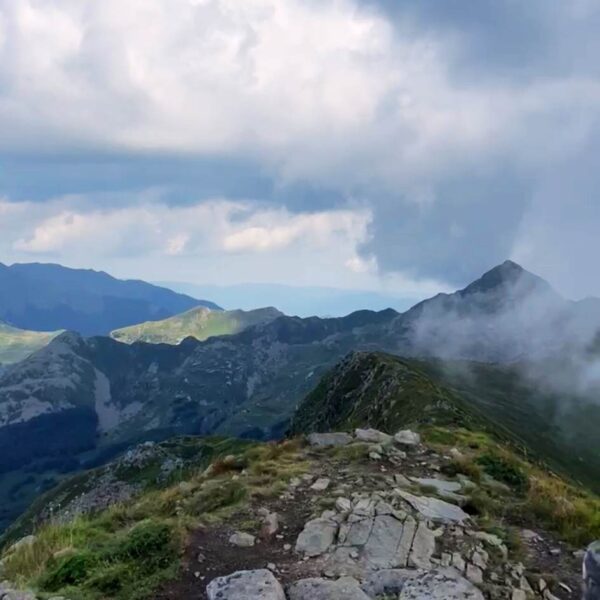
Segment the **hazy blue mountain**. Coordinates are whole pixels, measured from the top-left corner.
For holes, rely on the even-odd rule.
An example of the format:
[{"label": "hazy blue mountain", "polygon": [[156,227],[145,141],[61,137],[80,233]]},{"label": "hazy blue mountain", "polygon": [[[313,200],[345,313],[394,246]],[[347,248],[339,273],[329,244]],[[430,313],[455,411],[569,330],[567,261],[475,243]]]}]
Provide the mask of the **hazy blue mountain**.
[{"label": "hazy blue mountain", "polygon": [[7,266],[0,263],[0,320],[18,328],[37,331],[54,331],[62,329],[74,330],[86,335],[108,334],[112,330],[144,321],[164,319],[197,306],[219,309],[216,304],[174,292],[142,281],[132,280],[119,280],[105,273],[91,270],[72,269],[53,264],[17,264]]},{"label": "hazy blue mountain", "polygon": [[304,317],[312,316],[327,317],[340,317],[362,309],[380,311],[390,307],[400,312],[407,309],[415,302],[410,299],[368,291],[350,290],[313,286],[297,286],[261,283],[251,283],[225,286],[213,285],[200,285],[178,282],[163,282],[159,284],[182,293],[189,294],[196,297],[208,297],[227,309],[237,309],[250,310],[266,306],[274,306],[286,314]]}]

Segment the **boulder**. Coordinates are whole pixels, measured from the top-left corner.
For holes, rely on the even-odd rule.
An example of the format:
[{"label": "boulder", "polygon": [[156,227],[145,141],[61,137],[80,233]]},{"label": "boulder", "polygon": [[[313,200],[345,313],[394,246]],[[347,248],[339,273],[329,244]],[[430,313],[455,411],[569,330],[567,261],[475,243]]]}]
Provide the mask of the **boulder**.
[{"label": "boulder", "polygon": [[229,541],[230,544],[240,547],[251,547],[255,545],[255,537],[250,534],[242,532],[236,532],[230,536]]},{"label": "boulder", "polygon": [[583,585],[584,591],[583,600],[600,600],[600,541],[595,541],[587,549],[583,561]]},{"label": "boulder", "polygon": [[344,577],[336,581],[332,581],[320,578],[314,578],[301,580],[291,585],[288,589],[288,596],[289,600],[370,600],[369,596],[362,590],[359,584],[354,578],[348,577]]},{"label": "boulder", "polygon": [[436,522],[447,523],[464,523],[470,516],[459,507],[439,499],[421,496],[416,496],[406,491],[396,488],[395,492],[426,518]]},{"label": "boulder", "polygon": [[356,439],[363,442],[375,444],[386,444],[391,443],[393,438],[389,435],[375,429],[355,429],[355,435]]},{"label": "boulder", "polygon": [[224,577],[219,577],[211,581],[208,585],[206,589],[208,600],[286,600],[283,588],[271,572],[266,569],[257,570],[239,571]]},{"label": "boulder", "polygon": [[397,599],[400,600],[484,600],[483,594],[477,587],[467,580],[454,570],[450,568],[427,571],[426,572],[409,579],[405,583]]},{"label": "boulder", "polygon": [[402,446],[413,447],[419,445],[421,441],[420,435],[417,433],[410,430],[401,430],[394,435],[394,441],[398,444]]},{"label": "boulder", "polygon": [[311,446],[321,448],[345,446],[349,444],[354,440],[350,434],[342,432],[332,432],[330,433],[312,433],[307,436],[308,441]]},{"label": "boulder", "polygon": [[267,511],[263,516],[260,532],[261,539],[267,539],[271,537],[277,533],[279,529],[279,517],[277,513]]},{"label": "boulder", "polygon": [[338,524],[331,519],[319,518],[307,522],[303,530],[298,537],[295,548],[297,552],[309,557],[319,556],[327,551],[334,541],[338,528]]},{"label": "boulder", "polygon": [[363,584],[363,590],[372,598],[386,595],[401,600],[485,600],[481,591],[452,568],[442,568],[428,571],[420,569],[413,570],[401,569],[384,570],[372,573],[367,578]]},{"label": "boulder", "polygon": [[324,491],[329,487],[330,483],[330,479],[326,478],[318,478],[315,483],[313,483],[309,488],[315,491]]},{"label": "boulder", "polygon": [[409,555],[408,566],[426,569],[431,568],[431,558],[435,551],[435,537],[433,532],[429,529],[424,521],[421,521],[418,526],[412,544],[412,548]]}]

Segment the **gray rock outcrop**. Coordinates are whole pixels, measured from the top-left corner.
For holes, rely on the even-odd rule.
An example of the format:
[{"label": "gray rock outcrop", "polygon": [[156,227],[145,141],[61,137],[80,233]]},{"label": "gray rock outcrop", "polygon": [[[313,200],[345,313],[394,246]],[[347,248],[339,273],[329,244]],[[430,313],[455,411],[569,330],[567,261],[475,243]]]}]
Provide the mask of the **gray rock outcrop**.
[{"label": "gray rock outcrop", "polygon": [[588,547],[583,560],[583,585],[584,591],[583,596],[583,600],[600,600],[600,541],[595,541]]},{"label": "gray rock outcrop", "polygon": [[345,446],[349,444],[354,440],[350,434],[343,432],[332,432],[330,433],[313,433],[308,435],[307,439],[310,445],[316,447],[321,448]]},{"label": "gray rock outcrop", "polygon": [[334,581],[318,578],[314,578],[301,580],[291,585],[288,590],[288,596],[289,600],[370,600],[370,598],[361,588],[358,581],[350,577],[345,577]]},{"label": "gray rock outcrop", "polygon": [[207,588],[207,595],[209,600],[286,600],[284,591],[281,585],[270,571],[266,569],[256,570],[238,571],[227,576],[217,578],[210,582]]}]

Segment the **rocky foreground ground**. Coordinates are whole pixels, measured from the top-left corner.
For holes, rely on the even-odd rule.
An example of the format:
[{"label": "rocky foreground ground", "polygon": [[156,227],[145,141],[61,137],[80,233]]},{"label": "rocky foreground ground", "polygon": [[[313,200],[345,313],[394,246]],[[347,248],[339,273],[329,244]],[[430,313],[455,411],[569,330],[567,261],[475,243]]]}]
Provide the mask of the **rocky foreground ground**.
[{"label": "rocky foreground ground", "polygon": [[[435,449],[422,443],[419,434],[406,430],[391,436],[373,429],[358,429],[353,433],[313,433],[290,457],[296,463],[289,476],[278,482],[277,493],[254,494],[246,501],[189,531],[178,577],[163,584],[153,596],[155,600],[394,600],[470,600],[489,599],[525,600],[535,598],[567,600],[581,597],[581,561],[583,552],[565,544],[548,529],[521,522],[509,511],[498,522],[487,519],[475,499],[483,493],[509,505],[514,489],[486,474],[475,482],[465,474],[451,472],[450,466],[463,458],[459,448]],[[201,478],[222,477],[216,480],[224,487],[250,478],[246,469],[225,471],[236,459],[232,456],[211,465]],[[7,582],[0,584],[1,600],[34,600],[36,594],[16,590]],[[182,510],[195,485],[183,480],[175,489],[179,499],[174,511]],[[270,460],[262,466],[266,478],[276,461]],[[47,594],[39,597],[67,600]]]},{"label": "rocky foreground ground", "polygon": [[[376,430],[356,430],[354,437],[345,433],[311,434],[307,456],[320,456],[308,473],[290,480],[288,489],[273,503],[256,509],[261,525],[257,535],[222,525],[203,532],[189,557],[187,578],[163,590],[159,598],[206,598],[213,600],[317,600],[419,599],[474,600],[488,598],[523,600],[536,597],[548,600],[580,597],[579,568],[581,560],[548,533],[522,529],[518,557],[499,536],[479,528],[477,515],[469,514],[469,496],[480,484],[498,489],[499,493],[511,493],[502,483],[490,479],[477,485],[464,476],[449,479],[440,474],[443,465],[454,459],[424,448],[417,434],[406,430],[392,437]],[[365,448],[368,459],[360,469],[349,457],[355,447]],[[205,595],[198,589],[207,583]],[[226,572],[230,564],[233,572]]]}]

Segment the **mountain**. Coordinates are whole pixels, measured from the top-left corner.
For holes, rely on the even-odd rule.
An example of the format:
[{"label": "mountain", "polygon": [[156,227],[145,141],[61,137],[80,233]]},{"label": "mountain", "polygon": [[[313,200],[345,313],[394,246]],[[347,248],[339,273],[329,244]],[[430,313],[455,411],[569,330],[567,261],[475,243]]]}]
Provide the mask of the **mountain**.
[{"label": "mountain", "polygon": [[441,294],[417,304],[396,320],[392,333],[402,353],[421,356],[433,356],[451,359],[464,359],[491,362],[508,362],[521,360],[542,359],[569,352],[583,355],[594,341],[600,329],[600,302],[593,299],[583,302],[575,302],[564,299],[545,281],[511,261],[507,261],[488,272],[467,287],[452,294]]},{"label": "mountain", "polygon": [[414,302],[413,298],[364,290],[358,290],[334,288],[319,286],[307,286],[266,283],[247,283],[228,285],[194,284],[179,282],[162,282],[158,284],[179,292],[198,297],[209,297],[225,308],[251,310],[259,307],[271,305],[277,306],[285,314],[303,317],[315,316],[324,317],[334,317],[343,316],[356,311],[365,309],[379,311],[391,308],[399,311],[408,309]]},{"label": "mountain", "polygon": [[[68,332],[0,376],[0,472],[7,474],[0,488],[0,504],[6,508],[5,523],[34,495],[48,473],[100,462],[138,441],[164,439],[174,434],[227,435],[258,439],[282,437],[298,405],[328,371],[351,352],[384,352],[402,357],[438,385],[454,390],[473,414],[492,416],[497,425],[569,469],[582,481],[598,481],[600,466],[594,452],[600,418],[597,401],[597,354],[588,343],[597,332],[590,318],[597,305],[593,300],[579,303],[564,300],[542,281],[513,264],[507,262],[456,294],[436,296],[401,314],[391,309],[379,312],[360,311],[341,318],[322,319],[283,316],[253,325],[234,335],[211,337],[203,341],[187,338],[177,345],[143,343],[124,344],[107,337],[84,338]],[[543,346],[533,343],[537,335],[548,342]],[[378,388],[386,390],[387,379]]]},{"label": "mountain", "polygon": [[[307,600],[319,598],[369,600],[421,598],[472,600],[533,597],[533,590],[544,590],[543,598],[580,598],[581,560],[579,551],[600,536],[600,498],[556,475],[525,446],[517,445],[497,434],[497,424],[483,417],[472,418],[469,405],[408,362],[377,354],[353,354],[324,379],[318,406],[328,411],[327,418],[344,430],[332,432],[314,411],[316,398],[312,393],[301,405],[302,425],[295,437],[271,443],[215,438],[178,437],[159,444],[146,442],[131,449],[106,465],[68,478],[40,497],[3,537],[0,558],[3,580],[0,593],[11,598],[43,599],[57,597],[91,600],[172,600],[180,597],[213,600]],[[320,434],[312,430],[311,415],[318,420]],[[371,428],[375,420],[385,424],[380,430]],[[376,389],[386,381],[393,386],[387,390]],[[415,400],[411,392],[425,392]]]},{"label": "mountain", "polygon": [[0,367],[23,360],[37,350],[48,344],[54,338],[61,332],[41,332],[22,330],[8,325],[0,320]]},{"label": "mountain", "polygon": [[253,325],[274,320],[284,314],[272,307],[257,309],[249,311],[238,310],[224,311],[216,311],[203,307],[197,307],[178,315],[159,321],[151,321],[116,330],[111,333],[111,337],[119,341],[130,343],[141,341],[152,343],[162,343],[177,344],[187,337],[193,337],[200,341],[213,336],[228,335],[235,334]]},{"label": "mountain", "polygon": [[355,352],[349,355],[326,374],[312,392],[302,401],[294,415],[289,430],[291,434],[313,431],[346,430],[359,426],[367,426],[392,431],[405,427],[420,427],[424,425],[463,426],[487,432],[518,447],[527,448],[530,456],[542,459],[568,478],[574,479],[599,492],[600,460],[594,440],[595,432],[600,424],[600,406],[572,393],[568,396],[542,388],[532,381],[523,365],[506,366],[467,362],[404,359],[387,354]]},{"label": "mountain", "polygon": [[40,331],[53,331],[61,329],[75,330],[84,335],[106,334],[115,329],[148,320],[157,320],[169,317],[197,306],[204,306],[216,310],[220,308],[213,303],[200,300],[140,281],[115,279],[106,273],[89,270],[72,269],[53,264],[17,264],[6,266],[0,263],[0,320],[18,328]]}]

